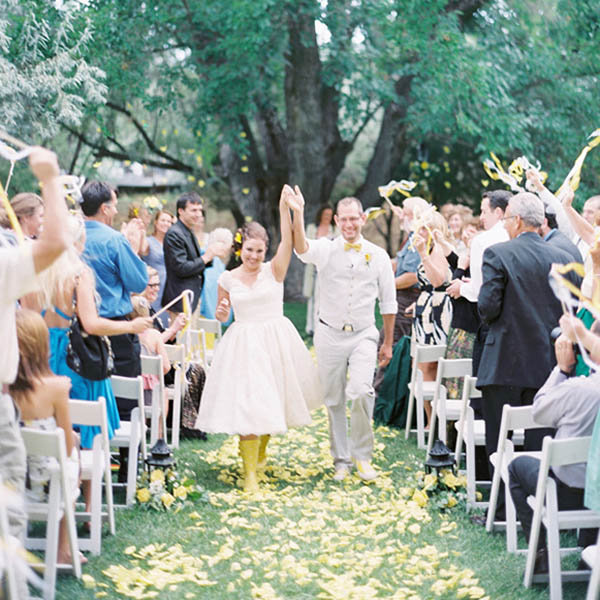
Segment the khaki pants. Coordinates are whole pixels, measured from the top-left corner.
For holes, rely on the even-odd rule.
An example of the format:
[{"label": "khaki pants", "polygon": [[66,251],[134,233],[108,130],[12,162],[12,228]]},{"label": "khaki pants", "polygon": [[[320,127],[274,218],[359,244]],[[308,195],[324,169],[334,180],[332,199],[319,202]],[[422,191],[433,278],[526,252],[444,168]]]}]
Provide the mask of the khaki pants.
[{"label": "khaki pants", "polygon": [[[374,441],[372,423],[375,396],[373,386],[373,380],[376,367],[378,332],[374,325],[358,332],[346,332],[336,330],[322,323],[317,323],[314,339],[320,380],[324,395],[325,404],[328,410],[331,453],[336,467],[344,465],[350,467],[352,458],[363,461],[371,460]],[[346,401],[351,402],[350,433],[348,437],[346,409]]]}]

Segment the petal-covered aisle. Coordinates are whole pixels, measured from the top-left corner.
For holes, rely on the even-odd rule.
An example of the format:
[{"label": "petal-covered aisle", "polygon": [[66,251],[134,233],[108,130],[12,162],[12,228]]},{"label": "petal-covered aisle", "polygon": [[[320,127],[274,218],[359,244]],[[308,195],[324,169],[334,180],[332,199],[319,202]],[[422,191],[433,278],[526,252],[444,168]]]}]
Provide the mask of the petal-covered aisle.
[{"label": "petal-covered aisle", "polygon": [[461,502],[449,510],[438,508],[449,501],[420,491],[417,483],[424,456],[412,440],[404,441],[404,433],[384,427],[376,428],[376,463],[381,476],[368,486],[354,475],[341,483],[333,482],[325,411],[316,412],[314,425],[273,439],[269,445],[269,465],[261,483],[264,491],[255,496],[244,496],[237,487],[242,470],[235,439],[212,435],[208,443],[186,441],[176,455],[179,468],[189,467],[206,490],[204,498],[178,512],[153,513],[140,507],[118,513],[116,538],[104,537],[101,557],[91,557],[82,582],[62,576],[58,584],[58,599],[117,598],[214,599],[287,598],[358,599],[385,598],[424,600],[431,598],[547,598],[545,587],[525,591],[521,583],[525,557],[506,555],[502,535],[488,536],[484,530],[469,522]]}]

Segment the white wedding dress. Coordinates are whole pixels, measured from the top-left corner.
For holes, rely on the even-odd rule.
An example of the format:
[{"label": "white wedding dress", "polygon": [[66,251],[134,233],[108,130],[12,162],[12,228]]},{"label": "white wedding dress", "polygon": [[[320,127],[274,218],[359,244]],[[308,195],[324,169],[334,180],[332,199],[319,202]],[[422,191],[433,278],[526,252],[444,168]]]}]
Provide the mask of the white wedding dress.
[{"label": "white wedding dress", "polygon": [[263,264],[254,284],[249,288],[227,270],[219,277],[219,285],[229,292],[235,319],[224,335],[216,350],[203,391],[196,427],[204,432],[249,435],[284,433],[289,427],[311,424],[310,411],[322,404],[317,369],[310,354],[292,323],[283,314],[283,284],[274,278],[270,262]]}]

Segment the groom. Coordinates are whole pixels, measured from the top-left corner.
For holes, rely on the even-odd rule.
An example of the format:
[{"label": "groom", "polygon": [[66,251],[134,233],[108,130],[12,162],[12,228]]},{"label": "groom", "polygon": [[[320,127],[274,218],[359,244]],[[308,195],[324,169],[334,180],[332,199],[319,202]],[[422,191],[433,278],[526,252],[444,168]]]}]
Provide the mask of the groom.
[{"label": "groom", "polygon": [[[354,462],[359,477],[366,481],[374,480],[378,475],[370,463],[372,457],[374,440],[372,426],[374,399],[373,379],[377,363],[378,330],[375,325],[374,308],[377,297],[384,326],[384,340],[379,352],[379,366],[386,366],[392,357],[393,329],[397,308],[394,277],[389,258],[385,251],[362,237],[361,232],[366,219],[361,203],[357,198],[344,198],[338,202],[335,221],[342,235],[332,240],[325,238],[306,240],[303,213],[304,200],[296,185],[296,201],[299,207],[294,219],[294,249],[302,262],[315,264],[320,282],[319,318],[315,328],[314,340],[321,383],[329,416],[330,442],[335,468],[334,480],[341,481],[349,474]],[[347,431],[346,400],[351,401],[350,436]]]}]

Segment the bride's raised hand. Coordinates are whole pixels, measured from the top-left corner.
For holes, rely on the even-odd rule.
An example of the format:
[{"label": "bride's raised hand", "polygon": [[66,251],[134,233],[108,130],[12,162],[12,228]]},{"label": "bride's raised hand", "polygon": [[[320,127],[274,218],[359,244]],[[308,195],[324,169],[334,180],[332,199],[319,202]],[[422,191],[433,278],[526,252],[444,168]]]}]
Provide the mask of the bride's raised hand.
[{"label": "bride's raised hand", "polygon": [[302,193],[298,185],[294,186],[294,198],[296,203],[298,207],[298,211],[303,211],[305,206],[305,201],[303,197]]}]

